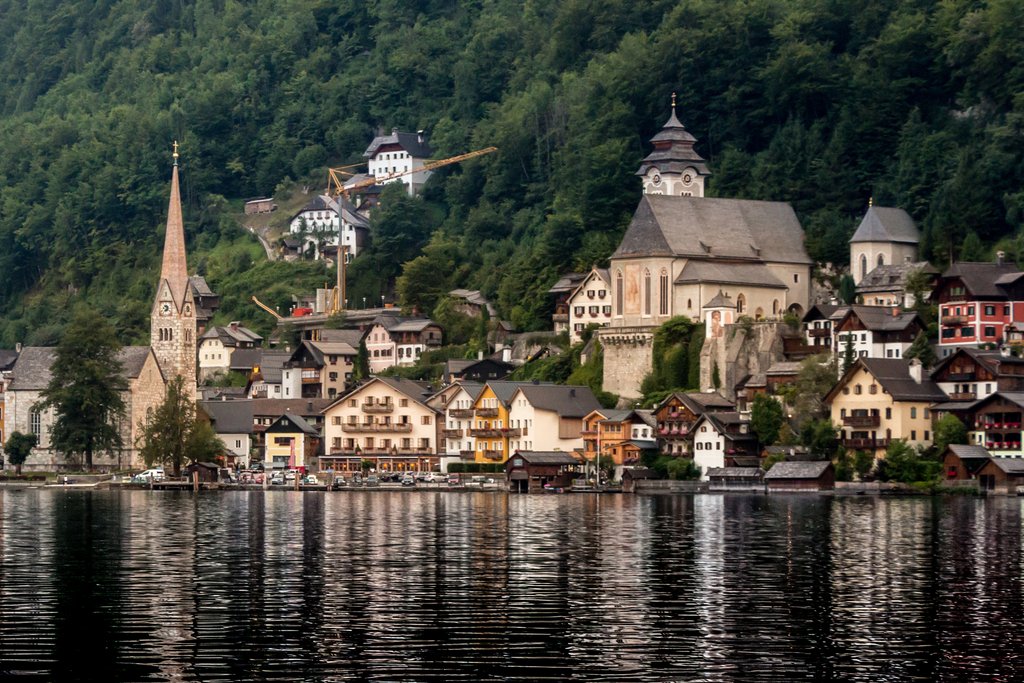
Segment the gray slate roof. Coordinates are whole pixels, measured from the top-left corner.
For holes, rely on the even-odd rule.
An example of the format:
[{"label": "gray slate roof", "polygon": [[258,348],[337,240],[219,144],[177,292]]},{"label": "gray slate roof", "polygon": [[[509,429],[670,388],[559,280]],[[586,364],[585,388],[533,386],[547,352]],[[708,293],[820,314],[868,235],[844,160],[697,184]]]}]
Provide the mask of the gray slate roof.
[{"label": "gray slate roof", "polygon": [[587,273],[582,273],[570,272],[561,276],[552,287],[548,289],[548,294],[559,294],[568,293],[574,290],[587,275]]},{"label": "gray slate roof", "polygon": [[375,379],[382,382],[420,403],[424,403],[433,393],[428,382],[423,382],[397,377],[376,376]]},{"label": "gray slate roof", "polygon": [[17,351],[13,350],[0,349],[0,371],[9,369],[13,366],[17,359],[19,354]]},{"label": "gray slate roof", "polygon": [[1000,298],[1005,296],[996,283],[1002,276],[1018,272],[1017,267],[1011,263],[1000,264],[996,263],[960,262],[951,265],[942,275],[942,279],[959,278],[971,295],[978,297]]},{"label": "gray slate roof", "polygon": [[851,305],[846,315],[856,315],[868,330],[875,332],[893,332],[905,330],[916,323],[923,328],[923,324],[916,312],[912,311],[901,312],[897,315],[893,315],[893,307],[885,306],[875,306]]},{"label": "gray slate roof", "polygon": [[850,243],[863,242],[894,242],[916,244],[920,242],[920,235],[912,218],[904,210],[897,208],[871,206],[868,210],[854,234],[850,239]]},{"label": "gray slate roof", "polygon": [[355,329],[325,329],[320,331],[320,342],[343,342],[348,344],[353,347],[357,348],[365,335],[366,331]]},{"label": "gray slate roof", "polygon": [[[52,365],[56,357],[56,347],[24,347],[11,372],[12,380],[9,386],[10,390],[23,391],[44,390],[50,381]],[[151,351],[150,346],[127,346],[119,350],[118,359],[122,366],[122,378],[131,379],[138,377]]]},{"label": "gray slate roof", "polygon": [[922,381],[918,383],[910,376],[909,367],[910,361],[903,359],[862,358],[857,362],[864,365],[871,374],[895,400],[906,401],[942,401],[947,398],[946,394],[929,378],[923,373]]},{"label": "gray slate roof", "polygon": [[775,464],[765,475],[765,479],[816,479],[822,475],[831,465],[831,461],[783,461]]},{"label": "gray slate roof", "polygon": [[736,308],[736,306],[728,295],[725,295],[721,289],[719,289],[716,295],[704,305],[704,308]]},{"label": "gray slate roof", "polygon": [[260,348],[244,348],[233,351],[230,358],[230,369],[240,371],[251,371],[252,368],[261,364],[263,356],[264,350]]},{"label": "gray slate roof", "polygon": [[283,368],[284,363],[290,359],[292,353],[284,350],[268,350],[264,349],[260,361],[260,371],[264,382],[270,384],[280,384],[282,380]]},{"label": "gray slate roof", "polygon": [[919,261],[877,266],[866,275],[857,286],[856,291],[860,293],[866,293],[882,291],[901,290],[905,289],[906,282],[909,275],[919,270],[932,275],[938,275],[938,270],[926,261]]},{"label": "gray slate roof", "polygon": [[967,458],[988,458],[992,456],[987,449],[981,446],[976,445],[956,444],[949,444],[947,448],[962,459]]},{"label": "gray slate roof", "polygon": [[257,417],[276,417],[287,413],[311,417],[319,415],[329,405],[334,402],[334,399],[326,398],[301,398],[297,399],[252,399],[253,414]]},{"label": "gray slate roof", "polygon": [[517,451],[516,454],[524,459],[528,464],[539,465],[570,465],[578,463],[577,459],[568,453],[559,451]]},{"label": "gray slate roof", "polygon": [[791,206],[785,203],[735,199],[655,195],[645,195],[641,200],[621,243],[612,258],[655,256],[683,256],[704,259],[720,258],[811,264],[804,246],[804,232]]},{"label": "gray slate roof", "polygon": [[426,141],[420,143],[418,134],[399,132],[396,127],[390,135],[378,136],[373,139],[363,155],[367,158],[372,158],[380,147],[390,145],[397,145],[410,154],[414,158],[424,159],[429,158],[433,155],[433,151]]},{"label": "gray slate roof", "polygon": [[704,283],[748,285],[770,288],[787,289],[787,286],[778,279],[764,263],[719,263],[711,261],[697,260],[689,260],[675,280],[675,284]]},{"label": "gray slate roof", "polygon": [[561,417],[581,418],[601,406],[589,387],[584,386],[519,384],[519,386],[526,398],[535,409],[553,411]]},{"label": "gray slate roof", "polygon": [[319,435],[319,431],[302,417],[292,413],[284,413],[278,418],[268,427],[267,431],[278,431],[295,429],[309,435]]},{"label": "gray slate roof", "polygon": [[1024,459],[1016,458],[1012,458],[992,457],[991,460],[997,467],[1007,474],[1020,475],[1024,475]]},{"label": "gray slate roof", "polygon": [[202,408],[211,419],[216,432],[222,434],[248,434],[253,432],[254,423],[253,414],[253,401],[249,400],[214,400],[200,402]]},{"label": "gray slate roof", "polygon": [[720,468],[709,468],[706,475],[710,478],[739,477],[750,477],[763,478],[763,471],[758,467],[724,467]]}]

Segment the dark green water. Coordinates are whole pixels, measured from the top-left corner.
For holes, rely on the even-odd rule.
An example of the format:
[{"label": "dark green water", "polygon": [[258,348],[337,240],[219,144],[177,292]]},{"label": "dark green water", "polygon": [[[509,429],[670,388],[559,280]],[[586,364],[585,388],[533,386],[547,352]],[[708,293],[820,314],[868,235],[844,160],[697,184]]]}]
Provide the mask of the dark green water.
[{"label": "dark green water", "polygon": [[0,491],[0,679],[119,681],[176,680],[698,681],[703,680],[1024,680],[1024,612],[1021,591],[1021,504],[1018,499],[895,499],[763,496],[639,497],[625,496],[514,496],[433,492],[215,493]]}]

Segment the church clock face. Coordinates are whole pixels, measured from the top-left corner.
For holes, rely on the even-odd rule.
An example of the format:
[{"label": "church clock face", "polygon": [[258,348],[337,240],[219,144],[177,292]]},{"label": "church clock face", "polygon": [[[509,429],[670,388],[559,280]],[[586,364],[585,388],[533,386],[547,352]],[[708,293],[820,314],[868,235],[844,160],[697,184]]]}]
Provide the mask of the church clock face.
[{"label": "church clock face", "polygon": [[661,184],[661,177],[659,174],[655,174],[652,178],[652,183],[657,186]]},{"label": "church clock face", "polygon": [[161,315],[169,315],[171,311],[171,305],[167,302],[163,302],[160,307],[160,311]]},{"label": "church clock face", "polygon": [[687,185],[691,184],[693,179],[692,178],[691,174],[687,173],[685,173],[682,177],[683,183]]},{"label": "church clock face", "polygon": [[184,306],[184,310],[183,312],[185,316],[187,316],[191,315],[191,307],[188,303]]}]

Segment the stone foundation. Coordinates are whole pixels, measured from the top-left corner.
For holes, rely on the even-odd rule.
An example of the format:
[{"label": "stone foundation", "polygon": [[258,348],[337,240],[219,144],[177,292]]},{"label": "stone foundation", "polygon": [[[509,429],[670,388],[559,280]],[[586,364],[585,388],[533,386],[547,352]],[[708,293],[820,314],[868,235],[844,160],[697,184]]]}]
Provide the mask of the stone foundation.
[{"label": "stone foundation", "polygon": [[[701,352],[700,375],[700,391],[711,391],[716,389],[729,400],[736,400],[736,384],[746,376],[766,372],[773,363],[784,359],[781,331],[785,324],[777,322],[755,322],[751,321],[727,325],[722,336],[706,340]],[[718,367],[718,387],[714,383],[715,367]]]},{"label": "stone foundation", "polygon": [[641,397],[640,387],[643,380],[651,371],[653,366],[653,339],[655,327],[615,327],[602,329],[597,332],[603,351],[603,390],[618,395],[623,398],[632,399]]}]

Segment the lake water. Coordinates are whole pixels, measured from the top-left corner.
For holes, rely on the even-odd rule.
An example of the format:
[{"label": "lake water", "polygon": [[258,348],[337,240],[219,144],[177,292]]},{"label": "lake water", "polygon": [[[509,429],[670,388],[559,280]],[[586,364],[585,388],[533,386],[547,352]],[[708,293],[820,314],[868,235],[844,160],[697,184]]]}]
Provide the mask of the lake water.
[{"label": "lake water", "polygon": [[181,680],[693,681],[702,680],[1024,680],[1024,608],[1022,604],[1021,501],[1015,498],[910,498],[720,495],[666,497],[415,492],[296,493],[0,490],[0,678],[85,678],[104,681]]}]

